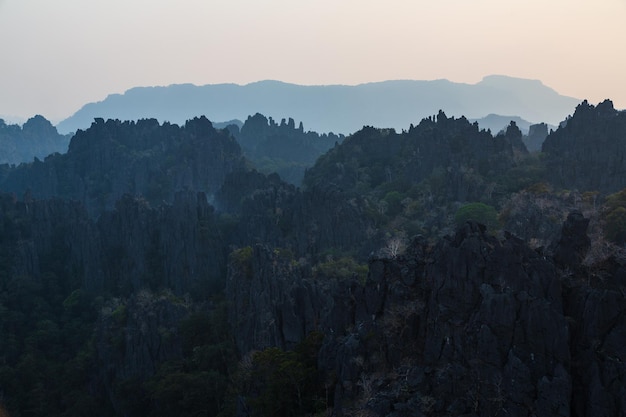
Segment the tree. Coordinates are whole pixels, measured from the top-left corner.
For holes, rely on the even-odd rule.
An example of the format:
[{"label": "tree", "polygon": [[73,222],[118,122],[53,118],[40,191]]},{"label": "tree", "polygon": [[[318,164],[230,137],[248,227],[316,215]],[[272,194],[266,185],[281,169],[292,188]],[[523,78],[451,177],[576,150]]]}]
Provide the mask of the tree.
[{"label": "tree", "polygon": [[238,374],[235,378],[236,390],[244,397],[249,409],[249,416],[282,416],[287,417],[311,415],[327,406],[324,396],[324,386],[320,382],[317,367],[317,354],[321,345],[323,336],[317,332],[312,332],[292,351],[284,351],[276,347],[272,347],[253,353],[248,360],[242,361]]},{"label": "tree", "polygon": [[605,234],[608,239],[613,242],[620,244],[626,242],[626,208],[619,206],[609,212],[605,219],[606,220],[605,229]]},{"label": "tree", "polygon": [[604,228],[606,238],[615,243],[621,244],[626,242],[626,189],[624,189],[607,197],[606,208],[604,212],[605,227]]},{"label": "tree", "polygon": [[385,247],[381,251],[383,255],[388,256],[392,258],[395,258],[400,255],[405,251],[406,247],[406,237],[404,233],[399,234],[389,238]]},{"label": "tree", "polygon": [[455,221],[457,225],[461,225],[467,221],[472,220],[486,225],[488,229],[496,229],[499,225],[498,223],[497,212],[494,207],[481,203],[478,202],[474,203],[470,203],[463,206],[458,209],[455,215]]},{"label": "tree", "polygon": [[389,191],[382,200],[387,203],[387,214],[390,216],[394,216],[400,213],[402,209],[402,203],[401,203],[404,198],[403,194],[397,191]]}]

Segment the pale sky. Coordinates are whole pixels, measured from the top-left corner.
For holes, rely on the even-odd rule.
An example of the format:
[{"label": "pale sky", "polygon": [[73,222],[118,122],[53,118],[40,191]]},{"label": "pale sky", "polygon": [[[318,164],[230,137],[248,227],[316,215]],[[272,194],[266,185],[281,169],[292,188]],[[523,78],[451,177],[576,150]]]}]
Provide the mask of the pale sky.
[{"label": "pale sky", "polygon": [[610,97],[618,108],[626,108],[626,0],[247,0],[0,0],[0,115],[27,118],[39,113],[57,123],[90,102],[103,100],[110,93],[121,93],[132,87],[186,83],[198,84],[234,83],[241,84],[268,79],[308,85],[329,84],[353,84],[394,79],[431,80],[445,78],[455,82],[476,83],[485,75],[499,74],[540,80],[560,93],[596,103]]}]

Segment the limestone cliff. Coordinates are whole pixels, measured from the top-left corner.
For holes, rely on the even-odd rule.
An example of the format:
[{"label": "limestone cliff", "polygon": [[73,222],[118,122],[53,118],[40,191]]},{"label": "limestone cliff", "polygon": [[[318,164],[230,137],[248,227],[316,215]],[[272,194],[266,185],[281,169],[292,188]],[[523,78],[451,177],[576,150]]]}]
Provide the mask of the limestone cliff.
[{"label": "limestone cliff", "polygon": [[116,295],[126,295],[143,288],[157,289],[168,288],[177,294],[194,293],[200,298],[220,289],[226,265],[226,254],[215,214],[203,193],[181,192],[176,194],[171,205],[153,208],[144,200],[125,195],[118,202],[115,210],[104,213],[97,221],[91,219],[80,203],[63,200],[33,200],[19,201],[7,195],[3,196],[3,213],[12,217],[19,228],[12,231],[11,250],[12,276],[42,279],[41,270],[51,264],[58,265],[58,273],[73,282],[74,289],[81,288],[92,293],[106,293]]},{"label": "limestone cliff", "polygon": [[599,265],[590,269],[580,266],[580,258],[586,250],[584,230],[587,224],[575,214],[570,217],[552,254],[532,251],[520,239],[508,234],[501,240],[487,234],[482,226],[469,222],[453,236],[431,247],[417,237],[402,257],[370,259],[368,276],[364,282],[356,276],[343,279],[325,278],[263,246],[256,246],[245,258],[231,259],[227,289],[232,304],[231,321],[241,353],[273,346],[290,349],[310,331],[321,331],[326,336],[318,355],[318,365],[333,382],[334,394],[332,401],[336,415],[351,415],[358,410],[381,416],[429,415],[440,416],[514,415],[521,416],[619,415],[624,408],[625,349],[618,341],[623,340],[626,327],[626,302],[623,294],[624,260],[613,260],[610,267]]},{"label": "limestone cliff", "polygon": [[582,191],[600,191],[606,193],[615,192],[626,187],[626,164],[625,160],[626,128],[626,112],[616,110],[610,100],[606,100],[596,106],[591,105],[586,101],[577,106],[575,113],[555,131],[548,136],[542,146],[542,152],[547,154],[547,161],[550,171],[550,181],[559,187],[572,189],[576,188]]}]

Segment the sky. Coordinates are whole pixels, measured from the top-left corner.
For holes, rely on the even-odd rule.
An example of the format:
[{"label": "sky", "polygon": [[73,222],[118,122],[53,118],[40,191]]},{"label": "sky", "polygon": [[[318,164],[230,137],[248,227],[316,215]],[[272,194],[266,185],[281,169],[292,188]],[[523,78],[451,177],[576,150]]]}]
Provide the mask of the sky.
[{"label": "sky", "polygon": [[597,103],[609,97],[620,110],[626,108],[626,0],[349,0],[0,0],[0,115],[8,120],[42,115],[56,123],[73,114],[86,103],[103,100],[108,94],[121,93],[132,87],[191,83],[199,85],[225,83],[243,84],[268,79],[307,85],[355,84],[396,79],[432,80],[439,79],[474,84],[487,75],[498,74],[539,80],[561,94]]}]

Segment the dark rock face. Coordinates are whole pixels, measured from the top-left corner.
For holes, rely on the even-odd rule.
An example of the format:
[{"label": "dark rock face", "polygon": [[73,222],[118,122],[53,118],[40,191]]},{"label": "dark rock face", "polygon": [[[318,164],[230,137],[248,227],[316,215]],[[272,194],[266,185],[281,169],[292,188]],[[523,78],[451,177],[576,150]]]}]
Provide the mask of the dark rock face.
[{"label": "dark rock face", "polygon": [[315,330],[314,320],[315,311],[323,309],[318,305],[313,306],[309,303],[319,300],[324,300],[325,297],[311,297],[311,292],[318,290],[306,281],[298,265],[286,260],[281,260],[279,255],[266,247],[258,245],[253,248],[248,247],[235,252],[231,256],[227,286],[227,297],[233,306],[230,310],[231,322],[235,333],[242,336],[237,339],[238,349],[242,352],[274,346],[285,349],[292,348],[310,332]]},{"label": "dark rock face", "polygon": [[98,358],[102,365],[95,379],[101,384],[116,411],[121,414],[124,410],[121,404],[125,401],[124,394],[113,390],[114,384],[122,381],[143,380],[153,375],[161,363],[182,357],[182,349],[179,333],[179,323],[193,311],[193,305],[187,300],[177,299],[170,294],[156,295],[146,290],[135,293],[126,304],[114,299],[102,309],[96,326],[95,339]]},{"label": "dark rock face", "polygon": [[626,170],[626,159],[624,158],[626,146],[626,112],[620,112],[614,109],[613,104],[609,99],[594,107],[585,101],[578,106],[573,116],[554,132],[547,137],[542,147],[542,152],[548,154],[547,161],[550,171],[550,181],[558,187],[570,189],[577,188],[582,191],[587,190],[594,190],[604,192],[614,192],[626,187],[626,178],[623,174]]},{"label": "dark rock face", "polygon": [[460,378],[466,382],[455,390],[454,384],[442,383],[441,387],[434,386],[434,397],[450,394],[466,399],[466,411],[470,411],[470,393],[478,398],[481,411],[488,410],[488,414],[506,413],[525,416],[528,409],[535,410],[538,415],[569,415],[570,380],[567,374],[570,358],[568,347],[568,327],[562,311],[561,290],[555,268],[512,236],[501,243],[489,238],[474,224],[467,224],[464,230],[460,230],[453,241],[440,247],[441,256],[426,273],[431,278],[433,289],[428,305],[428,318],[431,324],[427,329],[424,362],[439,369],[453,363],[453,369],[444,373],[452,380]]},{"label": "dark rock face", "polygon": [[574,211],[569,214],[566,221],[563,225],[560,238],[555,244],[554,249],[554,261],[560,268],[575,268],[580,266],[585,256],[591,245],[590,239],[587,235],[587,228],[589,224],[589,219],[586,219],[579,211]]},{"label": "dark rock face", "polygon": [[558,197],[545,190],[541,190],[526,190],[512,195],[507,203],[502,209],[500,218],[504,229],[527,242],[533,247],[546,247],[560,238],[563,223],[569,211],[576,209],[576,196],[569,197]]},{"label": "dark rock face", "polygon": [[534,124],[529,127],[528,135],[523,138],[524,143],[529,152],[541,151],[542,145],[548,135],[548,125],[545,123],[540,123],[538,124]]},{"label": "dark rock face", "polygon": [[514,155],[518,158],[529,153],[526,146],[522,139],[523,137],[522,132],[514,121],[511,121],[504,134],[505,140],[510,143],[512,150],[513,148]]},{"label": "dark rock face", "polygon": [[571,372],[574,382],[572,400],[572,416],[603,416],[622,415],[626,409],[626,344],[626,302],[625,298],[626,278],[626,259],[614,256],[599,264],[586,269],[569,269],[564,282],[564,299],[565,313],[571,324],[571,344],[572,360]]},{"label": "dark rock face", "polygon": [[61,200],[28,200],[22,203],[4,196],[5,212],[12,211],[21,218],[21,229],[17,231],[12,247],[13,276],[29,276],[40,279],[40,264],[59,263],[63,276],[72,277],[74,288],[81,288],[91,293],[122,295],[145,288],[153,289],[168,288],[177,294],[194,293],[199,297],[208,295],[220,288],[226,267],[226,253],[213,210],[203,193],[180,192],[176,195],[172,204],[153,209],[143,200],[125,196],[118,202],[115,210],[103,214],[97,222],[90,218],[80,203]]},{"label": "dark rock face", "polygon": [[[467,222],[454,236],[432,247],[415,238],[405,254],[393,259],[371,258],[368,278],[364,283],[356,277],[337,280],[315,279],[311,271],[280,258],[267,247],[251,249],[246,263],[230,262],[228,288],[229,297],[235,300],[231,315],[240,352],[272,346],[290,348],[312,330],[322,331],[326,336],[318,358],[319,367],[334,378],[334,408],[337,416],[360,409],[387,416],[424,415],[504,415],[523,416],[618,415],[624,407],[624,341],[626,301],[616,288],[597,289],[567,275],[574,271],[586,275],[579,258],[588,246],[585,233],[587,222],[579,213],[571,213],[565,225],[553,259],[530,249],[512,234],[500,240],[486,234],[483,226]],[[622,265],[614,262],[603,274],[603,282],[626,276]]]},{"label": "dark rock face", "polygon": [[574,380],[572,402],[572,415],[581,416],[604,416],[619,415],[626,410],[626,366],[624,360],[626,356],[626,348],[623,343],[626,336],[626,306],[624,300],[623,289],[587,289],[576,285],[568,290],[568,307],[567,311],[575,325],[572,330],[572,376]]}]

